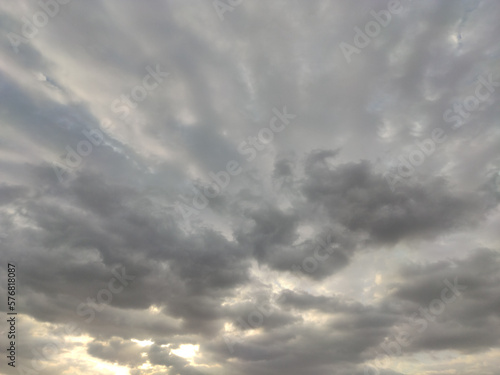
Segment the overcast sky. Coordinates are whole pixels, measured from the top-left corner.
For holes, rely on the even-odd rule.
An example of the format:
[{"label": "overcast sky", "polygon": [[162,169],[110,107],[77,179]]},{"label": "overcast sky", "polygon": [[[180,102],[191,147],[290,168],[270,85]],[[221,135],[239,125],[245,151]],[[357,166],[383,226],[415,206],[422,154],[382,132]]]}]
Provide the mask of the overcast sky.
[{"label": "overcast sky", "polygon": [[[163,1],[29,0],[0,2],[0,210],[1,374],[93,375],[454,375],[499,374],[500,360],[500,41],[500,3],[495,0],[417,1],[351,0],[167,0]],[[16,369],[7,364],[7,262],[17,265]]]}]

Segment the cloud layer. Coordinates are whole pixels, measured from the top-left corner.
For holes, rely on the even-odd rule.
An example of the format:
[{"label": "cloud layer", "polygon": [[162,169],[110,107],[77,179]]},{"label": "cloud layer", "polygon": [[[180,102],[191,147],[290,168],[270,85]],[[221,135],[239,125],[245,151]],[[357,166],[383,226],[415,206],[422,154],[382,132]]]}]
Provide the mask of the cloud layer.
[{"label": "cloud layer", "polygon": [[[267,1],[170,1],[145,3],[134,1],[44,1],[1,5],[0,80],[0,210],[1,280],[7,280],[7,262],[15,263],[18,270],[17,308],[19,313],[16,370],[0,359],[1,373],[17,374],[20,367],[42,374],[210,375],[343,374],[496,374],[499,363],[500,282],[499,201],[500,196],[499,57],[499,4],[493,0],[429,1]],[[386,17],[387,23],[370,36],[376,17]],[[340,44],[346,43],[358,50],[347,58]],[[1,328],[2,347],[7,346],[5,321]],[[7,296],[7,283],[1,284],[0,295]]]}]

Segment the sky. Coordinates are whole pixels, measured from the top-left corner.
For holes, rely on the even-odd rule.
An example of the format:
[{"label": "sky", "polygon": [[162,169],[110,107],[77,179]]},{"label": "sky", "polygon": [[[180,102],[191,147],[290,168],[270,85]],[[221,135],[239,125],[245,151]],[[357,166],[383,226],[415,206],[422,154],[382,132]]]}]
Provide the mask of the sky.
[{"label": "sky", "polygon": [[[500,2],[492,0],[358,0],[354,1],[312,0],[176,0],[152,1],[111,0],[28,0],[0,3],[0,310],[1,374],[100,375],[500,375],[500,105]],[[9,278],[15,278],[14,310],[8,308]]]}]

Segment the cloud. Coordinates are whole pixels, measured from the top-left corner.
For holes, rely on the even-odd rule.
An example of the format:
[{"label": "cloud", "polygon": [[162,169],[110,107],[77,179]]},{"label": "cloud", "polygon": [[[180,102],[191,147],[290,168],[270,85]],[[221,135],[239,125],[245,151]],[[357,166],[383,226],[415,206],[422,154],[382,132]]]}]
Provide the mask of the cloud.
[{"label": "cloud", "polygon": [[[499,192],[496,176],[500,167],[497,90],[466,115],[467,123],[455,130],[445,111],[464,111],[467,97],[474,95],[480,76],[498,80],[498,4],[491,1],[459,1],[451,3],[401,1],[402,9],[348,64],[338,45],[353,42],[356,27],[362,29],[388,6],[388,1],[334,2],[231,2],[221,21],[211,1],[144,3],[128,1],[43,2],[2,6],[0,38],[0,244],[3,260],[18,265],[16,305],[20,315],[17,363],[53,374],[235,374],[365,374],[366,366],[376,366],[381,374],[494,373],[498,363]],[[393,192],[386,176],[439,127],[447,136]],[[202,210],[193,206],[203,190],[234,159],[242,169]],[[265,145],[257,142],[259,131],[273,124],[274,109],[286,108],[295,117]],[[437,315],[446,281],[467,287]],[[162,69],[156,87],[138,98],[150,69]],[[12,32],[22,37],[29,21],[39,32],[13,47]],[[388,344],[393,350],[405,332],[412,340],[386,362]],[[59,9],[43,27],[37,25],[46,4]],[[112,281],[118,271],[132,277],[118,292]],[[256,150],[252,161],[239,149],[244,141]],[[191,214],[187,219],[177,210],[179,201]],[[0,267],[0,279],[7,280],[6,267]],[[7,296],[7,283],[0,285],[0,295]]]}]

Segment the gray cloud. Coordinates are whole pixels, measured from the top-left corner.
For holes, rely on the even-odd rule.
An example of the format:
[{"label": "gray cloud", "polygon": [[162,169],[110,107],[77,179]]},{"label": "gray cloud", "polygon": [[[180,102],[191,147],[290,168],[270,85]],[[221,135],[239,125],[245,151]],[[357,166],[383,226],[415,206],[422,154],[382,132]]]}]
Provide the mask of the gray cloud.
[{"label": "gray cloud", "polygon": [[[499,189],[496,172],[500,169],[497,86],[457,131],[444,115],[475,93],[479,77],[499,78],[498,5],[495,1],[419,2],[402,0],[402,10],[348,63],[338,45],[355,42],[356,27],[362,30],[388,7],[388,1],[332,2],[233,2],[220,20],[212,1],[150,3],[93,0],[59,5],[43,27],[35,25],[44,8],[38,3],[1,6],[0,51],[0,243],[2,259],[18,264],[18,364],[52,374],[214,374],[365,374],[366,365],[379,367],[380,374],[459,374],[494,373],[498,367]],[[447,136],[393,192],[386,176],[439,127]],[[296,117],[269,142],[252,143],[256,158],[249,159],[240,145],[273,123],[274,108],[285,108]],[[194,207],[201,191],[234,159],[242,169],[203,209]],[[467,287],[432,320],[408,321],[411,316],[424,320],[420,307],[429,309],[450,280]],[[159,67],[170,74],[143,98],[126,103],[149,71],[148,67]],[[412,340],[382,367],[378,362],[386,346],[407,331]],[[112,278],[122,270],[134,278],[103,303]],[[39,362],[32,362],[35,352],[55,344],[57,353]],[[33,38],[23,35],[27,20],[40,30]],[[13,32],[27,39],[15,49],[12,45]],[[262,314],[260,324],[248,325],[250,315]],[[2,357],[0,373],[14,373]],[[179,213],[178,202],[191,213],[188,218]],[[7,279],[6,266],[1,266],[0,279]],[[7,296],[6,283],[0,285],[0,295]],[[2,347],[8,345],[5,333],[1,334]]]}]

